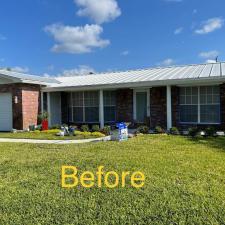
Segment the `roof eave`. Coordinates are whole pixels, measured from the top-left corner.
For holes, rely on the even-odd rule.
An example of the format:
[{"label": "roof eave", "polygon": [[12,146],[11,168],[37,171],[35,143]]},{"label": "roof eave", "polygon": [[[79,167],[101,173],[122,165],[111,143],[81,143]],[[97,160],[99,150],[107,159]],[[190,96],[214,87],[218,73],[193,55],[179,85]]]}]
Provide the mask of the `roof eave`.
[{"label": "roof eave", "polygon": [[223,77],[219,76],[217,77],[195,78],[167,80],[147,81],[137,82],[133,82],[120,84],[116,83],[112,84],[92,85],[78,86],[59,86],[53,87],[49,86],[42,88],[42,91],[45,92],[67,91],[81,91],[88,90],[111,89],[132,88],[148,87],[165,86],[169,85],[174,86],[195,85],[206,85],[219,84],[225,82],[225,76]]}]

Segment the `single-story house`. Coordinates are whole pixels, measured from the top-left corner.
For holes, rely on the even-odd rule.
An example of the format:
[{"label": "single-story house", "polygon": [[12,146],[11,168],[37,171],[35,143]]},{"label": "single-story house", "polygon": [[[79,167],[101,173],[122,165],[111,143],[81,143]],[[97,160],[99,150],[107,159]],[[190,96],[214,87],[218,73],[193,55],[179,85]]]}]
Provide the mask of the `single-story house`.
[{"label": "single-story house", "polygon": [[49,121],[50,125],[66,123],[67,124],[98,124],[102,127],[106,124],[114,124],[117,122],[128,122],[143,123],[147,121],[152,128],[158,125],[165,128],[169,129],[173,126],[186,128],[190,126],[216,126],[220,129],[225,129],[225,63],[219,63],[168,67],[166,68],[154,68],[121,72],[112,72],[88,75],[84,76],[62,77],[47,78],[23,74],[10,71],[0,70],[0,131],[8,131],[12,129],[26,129],[33,124],[37,125],[37,116],[42,111],[48,111],[50,115]]}]

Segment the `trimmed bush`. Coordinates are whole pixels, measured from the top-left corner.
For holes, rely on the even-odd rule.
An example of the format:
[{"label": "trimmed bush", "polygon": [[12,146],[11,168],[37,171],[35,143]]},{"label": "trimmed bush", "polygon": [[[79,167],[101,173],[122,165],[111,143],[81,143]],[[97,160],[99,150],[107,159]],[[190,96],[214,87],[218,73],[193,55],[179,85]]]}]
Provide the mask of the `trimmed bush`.
[{"label": "trimmed bush", "polygon": [[179,135],[180,133],[178,129],[179,128],[173,127],[171,128],[170,129],[170,134],[175,135]]},{"label": "trimmed bush", "polygon": [[92,133],[91,134],[91,135],[97,138],[100,137],[98,138],[102,137],[106,137],[105,136],[103,133],[99,132],[94,132]]},{"label": "trimmed bush", "polygon": [[199,131],[200,130],[196,127],[192,127],[188,129],[188,135],[192,137],[196,137],[198,135]]},{"label": "trimmed bush", "polygon": [[49,130],[41,131],[41,133],[52,134],[56,134],[60,132],[62,130],[58,129],[53,129]]},{"label": "trimmed bush", "polygon": [[78,135],[82,135],[83,132],[76,130],[75,132],[74,130],[74,135],[77,136]]},{"label": "trimmed bush", "polygon": [[87,125],[82,125],[81,127],[81,131],[85,132],[89,132],[89,126]]},{"label": "trimmed bush", "polygon": [[207,127],[205,131],[205,135],[208,136],[214,136],[216,133],[216,131],[214,127]]},{"label": "trimmed bush", "polygon": [[164,128],[163,130],[160,126],[156,126],[155,128],[155,132],[158,134],[160,134],[165,133]]},{"label": "trimmed bush", "polygon": [[149,127],[147,126],[139,126],[137,129],[137,133],[148,134],[149,132]]},{"label": "trimmed bush", "polygon": [[102,133],[107,136],[110,135],[111,131],[111,127],[109,126],[105,126],[102,130],[101,128],[101,133]]},{"label": "trimmed bush", "polygon": [[100,126],[98,125],[93,125],[92,127],[92,131],[95,132],[100,132]]}]

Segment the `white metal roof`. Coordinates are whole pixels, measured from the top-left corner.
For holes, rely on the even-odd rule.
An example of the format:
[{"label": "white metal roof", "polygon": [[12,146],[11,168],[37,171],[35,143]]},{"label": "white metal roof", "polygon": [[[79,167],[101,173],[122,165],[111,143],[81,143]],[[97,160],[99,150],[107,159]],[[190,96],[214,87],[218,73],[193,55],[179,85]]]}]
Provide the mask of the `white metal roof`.
[{"label": "white metal roof", "polygon": [[82,89],[87,88],[91,89],[100,87],[104,88],[115,87],[122,87],[149,86],[149,85],[153,86],[170,84],[173,85],[185,83],[188,81],[192,82],[197,81],[203,81],[208,82],[225,80],[225,62],[221,63],[215,63],[194,65],[178,66],[169,67],[161,68],[154,68],[138,70],[133,70],[121,72],[116,72],[102,73],[91,75],[82,76],[64,77],[55,77],[61,83],[55,84],[50,84],[49,89],[47,86],[48,91],[65,88]]},{"label": "white metal roof", "polygon": [[20,73],[12,71],[4,70],[0,69],[0,77],[6,78],[7,79],[11,79],[17,82],[29,83],[40,84],[46,85],[50,83],[54,83],[56,84],[59,82],[54,78],[48,78],[40,76],[30,75],[22,73]]}]

